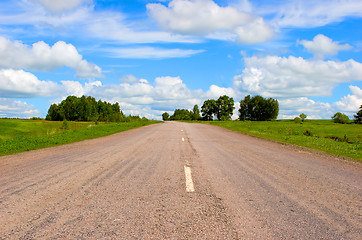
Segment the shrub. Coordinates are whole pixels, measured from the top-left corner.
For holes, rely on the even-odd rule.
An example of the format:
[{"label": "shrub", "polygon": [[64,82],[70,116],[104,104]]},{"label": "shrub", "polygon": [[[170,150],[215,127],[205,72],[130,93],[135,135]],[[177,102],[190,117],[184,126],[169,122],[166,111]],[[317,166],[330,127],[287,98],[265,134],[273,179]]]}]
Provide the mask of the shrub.
[{"label": "shrub", "polygon": [[68,123],[65,119],[62,124],[61,129],[66,130],[70,129],[69,128],[69,127]]},{"label": "shrub", "polygon": [[294,120],[295,123],[302,123],[302,121],[300,117],[295,117]]},{"label": "shrub", "polygon": [[332,116],[332,120],[336,123],[338,123],[345,124],[350,122],[350,121],[347,115],[346,115],[342,113],[338,112],[336,113],[335,113],[333,117]]},{"label": "shrub", "polygon": [[308,136],[313,136],[313,135],[312,131],[311,131],[307,129],[307,130],[304,131],[303,135]]}]

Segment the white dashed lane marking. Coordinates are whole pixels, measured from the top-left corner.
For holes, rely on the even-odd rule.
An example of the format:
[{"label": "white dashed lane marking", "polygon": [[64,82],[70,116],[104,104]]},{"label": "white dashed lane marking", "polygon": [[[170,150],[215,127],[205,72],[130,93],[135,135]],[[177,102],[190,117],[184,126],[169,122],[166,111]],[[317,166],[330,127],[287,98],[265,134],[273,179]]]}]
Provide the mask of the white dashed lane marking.
[{"label": "white dashed lane marking", "polygon": [[182,142],[184,142],[184,138],[182,138]]},{"label": "white dashed lane marking", "polygon": [[186,192],[193,192],[195,191],[194,186],[192,179],[191,172],[191,168],[187,166],[184,166],[185,175],[186,181]]}]

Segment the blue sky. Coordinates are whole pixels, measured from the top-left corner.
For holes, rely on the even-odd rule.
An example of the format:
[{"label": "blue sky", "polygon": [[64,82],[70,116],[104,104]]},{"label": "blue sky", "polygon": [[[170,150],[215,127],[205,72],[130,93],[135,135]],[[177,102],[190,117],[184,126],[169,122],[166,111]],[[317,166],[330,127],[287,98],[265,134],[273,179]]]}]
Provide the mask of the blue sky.
[{"label": "blue sky", "polygon": [[328,119],[336,112],[342,112],[352,117],[362,104],[362,2],[355,0],[281,0],[277,1],[219,0],[65,0],[61,1],[45,0],[9,0],[0,2],[0,117],[14,117],[27,118],[35,116],[45,117],[50,104],[58,103],[70,95],[89,95],[112,103],[118,102],[125,113],[159,120],[163,112],[181,108],[192,109],[195,104],[201,105],[205,99],[215,99],[224,94],[233,97],[236,103],[235,118],[238,110],[237,103],[247,95],[259,95],[278,99],[280,106],[279,119],[293,118],[303,112],[311,119]]}]

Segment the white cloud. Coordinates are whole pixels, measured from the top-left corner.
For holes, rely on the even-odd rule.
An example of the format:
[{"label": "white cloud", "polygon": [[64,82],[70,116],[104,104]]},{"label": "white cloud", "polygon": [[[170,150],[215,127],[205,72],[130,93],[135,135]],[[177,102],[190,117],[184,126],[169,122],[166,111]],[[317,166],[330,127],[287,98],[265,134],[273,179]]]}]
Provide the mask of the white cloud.
[{"label": "white cloud", "polygon": [[291,56],[287,58],[286,57],[270,56],[262,57],[254,56],[252,57],[245,57],[245,68],[241,75],[235,76],[234,81],[235,87],[242,91],[246,91],[255,94],[260,94],[266,97],[280,98],[281,97],[300,97],[323,96],[330,96],[333,90],[339,83],[362,80],[362,64],[353,60],[349,60],[344,62],[313,60],[308,60]]},{"label": "white cloud", "polygon": [[291,98],[278,100],[280,107],[279,105],[280,110],[278,118],[283,119],[292,119],[298,116],[302,113],[306,114],[308,119],[330,119],[334,112],[333,108],[330,103],[317,102],[313,100],[309,99],[305,97],[300,97],[298,98]]},{"label": "white cloud", "polygon": [[[221,96],[226,95],[230,97],[239,97],[240,95],[237,91],[231,88],[228,88],[220,87],[214,84],[210,86],[208,91],[204,94],[203,93],[203,98],[208,99],[216,99],[220,97]],[[239,100],[233,99],[237,101]]]},{"label": "white cloud", "polygon": [[145,79],[135,79],[135,77],[126,76],[125,79],[131,79],[131,81],[124,81],[120,84],[102,85],[100,82],[96,83],[87,83],[83,85],[78,85],[75,83],[66,83],[70,89],[73,89],[72,85],[74,84],[77,92],[87,95],[93,96],[96,98],[111,102],[119,102],[122,110],[127,114],[139,114],[142,116],[151,116],[159,118],[163,111],[172,111],[178,108],[182,108],[191,109],[196,104],[202,103],[201,99],[203,94],[202,90],[190,90],[179,77],[171,77],[169,76],[156,78],[152,84]]},{"label": "white cloud", "polygon": [[[0,2],[0,8],[9,9],[13,8],[14,10],[10,10],[4,14],[0,15],[0,25],[7,28],[6,34],[11,36],[17,33],[13,28],[17,28],[27,35],[30,30],[36,35],[47,36],[57,34],[63,36],[91,39],[111,40],[121,44],[132,43],[179,42],[188,43],[193,42],[200,42],[200,39],[162,31],[152,30],[155,28],[147,22],[138,23],[132,20],[132,16],[128,17],[118,11],[107,11],[94,8],[94,4],[83,4],[91,1],[89,0],[84,0],[79,5],[75,5],[71,11],[63,11],[61,6],[59,6],[59,14],[49,14],[49,10],[39,3],[40,0],[23,0],[20,5]],[[47,0],[55,4],[63,5],[62,1],[53,1]],[[29,25],[30,29],[23,30]]]},{"label": "white cloud", "polygon": [[83,3],[86,2],[92,2],[89,0],[63,0],[59,1],[49,0],[36,0],[34,1],[38,2],[43,6],[50,11],[54,13],[56,13],[64,11],[71,10]]},{"label": "white cloud", "polygon": [[203,50],[196,50],[172,49],[168,49],[149,47],[136,47],[134,48],[123,48],[111,49],[107,49],[107,51],[109,51],[113,57],[121,58],[142,59],[152,59],[173,58],[178,58],[189,57],[196,54],[203,52],[205,51]]},{"label": "white cloud", "polygon": [[129,27],[126,23],[126,17],[118,12],[103,12],[95,13],[91,12],[88,20],[84,20],[86,27],[87,34],[102,39],[108,39],[116,41],[123,44],[128,43],[133,43],[131,44],[140,43],[170,42],[172,43],[176,42],[187,43],[192,43],[199,42],[201,41],[193,37],[183,36],[179,34],[170,33],[162,31],[150,30],[148,29],[146,30],[142,28],[138,29],[134,29],[134,25]]},{"label": "white cloud", "polygon": [[34,106],[21,101],[16,101],[12,99],[2,98],[0,98],[0,118],[4,117],[13,118],[25,118],[38,117],[40,116],[40,112],[39,110],[34,108]]},{"label": "white cloud", "polygon": [[23,98],[46,97],[51,97],[61,96],[62,99],[69,95],[81,96],[85,94],[92,89],[96,87],[101,87],[102,83],[99,81],[93,81],[85,83],[84,85],[77,81],[63,81],[59,84],[55,82],[49,81],[45,81],[39,80],[36,76],[31,73],[22,70],[4,69],[0,69],[0,96],[7,98]]},{"label": "white cloud", "polygon": [[0,96],[4,97],[13,98],[23,98],[45,96],[52,96],[56,95],[60,93],[59,85],[53,82],[47,81],[40,81],[36,76],[31,73],[22,70],[4,69],[0,69]]},{"label": "white cloud", "polygon": [[221,7],[211,0],[174,0],[168,3],[168,7],[158,3],[147,4],[147,9],[151,17],[155,19],[162,28],[177,33],[191,35],[202,35],[206,36],[210,33],[215,39],[215,33],[224,32],[230,32],[234,34],[236,39],[239,43],[246,44],[264,42],[270,39],[274,33],[273,29],[265,23],[261,17],[255,16],[248,13],[238,11],[236,8],[228,7]]},{"label": "white cloud", "polygon": [[352,94],[345,96],[339,101],[335,103],[334,102],[334,106],[338,111],[343,112],[350,116],[358,112],[359,109],[362,104],[362,90],[360,87],[351,85],[349,87]]},{"label": "white cloud", "polygon": [[120,78],[121,83],[122,82],[127,83],[135,83],[139,81],[140,80],[136,77],[132,75],[127,75]]},{"label": "white cloud", "polygon": [[362,17],[362,2],[359,0],[349,0],[345,1],[337,0],[302,0],[304,1],[296,0],[285,0],[278,3],[272,2],[258,6],[258,12],[263,15],[269,15],[274,14],[275,16],[273,22],[280,27],[295,27],[312,28],[326,25],[332,23],[341,21],[348,17]]},{"label": "white cloud", "polygon": [[351,46],[347,44],[341,45],[337,42],[331,41],[333,40],[321,34],[318,34],[318,35],[314,37],[313,41],[303,40],[300,41],[300,45],[301,44],[310,52],[314,54],[316,58],[321,59],[322,59],[327,56],[332,56],[337,55],[339,51],[344,50],[348,50],[352,48]]},{"label": "white cloud", "polygon": [[65,89],[66,95],[71,95],[79,97],[85,94],[84,88],[81,83],[80,83],[76,81],[61,81],[62,84],[64,89]]},{"label": "white cloud", "polygon": [[0,37],[0,67],[12,68],[19,69],[23,68],[29,70],[51,71],[55,69],[65,66],[69,67],[75,70],[77,76],[83,78],[102,77],[101,70],[97,65],[89,63],[80,55],[75,47],[71,44],[67,44],[62,41],[57,42],[51,47],[42,41],[35,43],[30,47],[18,41],[12,42],[4,37]]}]

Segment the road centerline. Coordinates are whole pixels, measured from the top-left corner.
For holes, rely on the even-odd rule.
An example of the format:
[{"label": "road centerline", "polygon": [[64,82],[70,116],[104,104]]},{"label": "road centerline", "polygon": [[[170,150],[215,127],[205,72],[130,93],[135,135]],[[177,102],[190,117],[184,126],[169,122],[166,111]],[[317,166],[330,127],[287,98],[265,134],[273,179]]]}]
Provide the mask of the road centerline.
[{"label": "road centerline", "polygon": [[187,166],[184,166],[185,175],[186,181],[186,192],[193,192],[195,191],[194,186],[192,179],[191,172],[191,168]]}]

